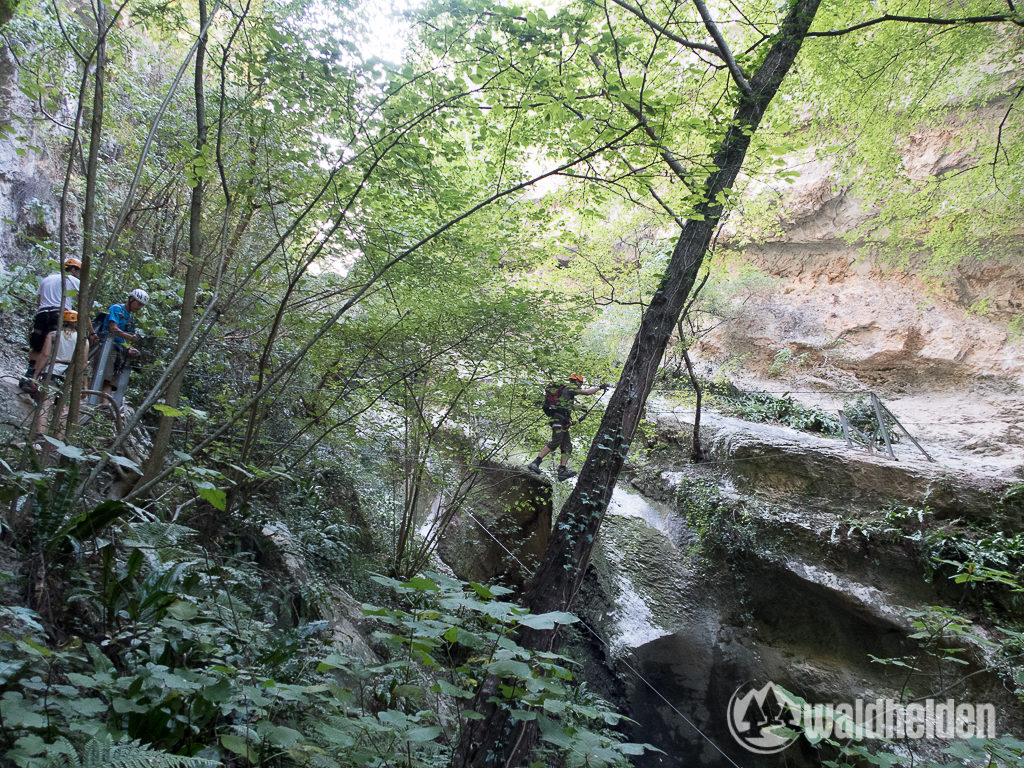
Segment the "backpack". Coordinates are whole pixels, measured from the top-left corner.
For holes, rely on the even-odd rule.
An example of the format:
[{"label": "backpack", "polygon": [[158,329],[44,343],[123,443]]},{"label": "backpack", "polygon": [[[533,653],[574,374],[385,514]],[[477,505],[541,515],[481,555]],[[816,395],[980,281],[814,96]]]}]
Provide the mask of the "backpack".
[{"label": "backpack", "polygon": [[553,416],[555,411],[560,411],[564,412],[566,409],[560,405],[561,396],[563,391],[566,387],[564,384],[552,383],[545,388],[545,394],[542,409],[546,415]]},{"label": "backpack", "polygon": [[92,329],[95,334],[102,339],[104,338],[107,332],[108,318],[108,313],[106,310],[95,315],[92,320]]}]

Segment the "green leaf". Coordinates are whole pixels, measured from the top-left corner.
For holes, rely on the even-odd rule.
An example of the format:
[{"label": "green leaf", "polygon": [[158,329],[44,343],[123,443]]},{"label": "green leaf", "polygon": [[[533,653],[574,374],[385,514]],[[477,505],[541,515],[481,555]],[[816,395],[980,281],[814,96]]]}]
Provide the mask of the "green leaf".
[{"label": "green leaf", "polygon": [[18,698],[5,698],[0,701],[0,714],[6,727],[19,726],[30,728],[44,728],[47,724],[43,714],[23,705],[24,699],[19,693]]},{"label": "green leaf", "polygon": [[47,435],[43,437],[50,443],[56,447],[59,454],[68,458],[79,460],[86,458],[86,454],[79,448],[66,444],[62,441]]},{"label": "green leaf", "polygon": [[141,473],[141,468],[137,463],[126,457],[117,455],[108,455],[107,458],[112,463],[132,470]]},{"label": "green leaf", "polygon": [[438,692],[444,695],[460,698],[470,699],[474,697],[472,692],[452,684],[445,680],[440,679],[429,689],[436,693]]},{"label": "green leaf", "polygon": [[68,538],[83,541],[96,535],[118,519],[131,511],[131,507],[124,502],[117,500],[106,500],[91,510],[83,512],[74,518],[56,533],[49,542],[52,549]]},{"label": "green leaf", "polygon": [[487,669],[490,673],[500,677],[517,677],[521,679],[526,679],[532,677],[532,671],[527,663],[510,659],[502,659],[491,662],[487,665]]},{"label": "green leaf", "polygon": [[197,490],[201,498],[205,500],[217,509],[223,512],[226,508],[226,492],[218,488],[211,483],[204,481],[196,484]]},{"label": "green leaf", "polygon": [[442,729],[438,726],[425,726],[414,728],[401,735],[403,739],[410,742],[419,743],[431,741],[441,734]]},{"label": "green leaf", "polygon": [[234,734],[221,734],[220,739],[221,745],[230,751],[247,759],[251,762],[257,762],[258,756],[250,744],[247,744],[246,740],[239,736]]},{"label": "green leaf", "polygon": [[489,587],[479,583],[470,581],[469,585],[481,598],[488,599],[492,599],[496,596]]},{"label": "green leaf", "polygon": [[391,692],[395,697],[404,697],[408,698],[421,699],[425,694],[424,690],[421,686],[410,684],[403,684],[395,687]]},{"label": "green leaf", "polygon": [[643,754],[646,751],[652,751],[664,754],[664,751],[657,748],[647,743],[640,743],[625,742],[617,744],[616,748],[621,754],[638,756]]},{"label": "green leaf", "polygon": [[543,703],[544,710],[556,715],[559,715],[565,712],[567,704],[564,700],[551,698],[546,698]]},{"label": "green leaf", "polygon": [[410,588],[419,591],[439,591],[439,586],[433,581],[429,579],[420,577],[415,577],[401,584],[402,587]]},{"label": "green leaf", "polygon": [[166,404],[160,403],[152,406],[152,408],[166,417],[175,418],[186,415],[183,412]]},{"label": "green leaf", "polygon": [[542,614],[528,614],[518,618],[518,622],[523,625],[538,630],[549,630],[554,628],[556,624],[569,624],[577,622],[578,618],[572,614],[567,612],[556,611]]},{"label": "green leaf", "polygon": [[318,665],[317,669],[321,672],[334,669],[347,669],[351,662],[350,658],[339,653],[331,653],[322,660]]},{"label": "green leaf", "polygon": [[46,742],[40,737],[34,734],[19,737],[15,742],[15,747],[21,754],[34,756],[43,754],[47,748]]},{"label": "green leaf", "polygon": [[198,608],[192,603],[186,600],[177,600],[167,608],[167,613],[177,620],[184,621],[188,621],[195,618],[199,613]]}]

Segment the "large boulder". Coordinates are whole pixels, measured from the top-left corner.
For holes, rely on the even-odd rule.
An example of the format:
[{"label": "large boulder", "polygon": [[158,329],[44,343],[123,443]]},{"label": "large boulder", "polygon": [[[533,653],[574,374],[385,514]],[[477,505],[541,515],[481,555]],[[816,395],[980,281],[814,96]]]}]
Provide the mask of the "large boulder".
[{"label": "large boulder", "polygon": [[460,512],[449,525],[439,545],[438,554],[460,579],[490,583],[500,583],[513,588],[521,588],[527,583],[547,547],[550,536],[552,516],[552,490],[549,483],[523,470],[488,462],[480,469],[474,489]]},{"label": "large boulder", "polygon": [[[620,484],[613,497],[576,610],[600,637],[604,647],[593,646],[587,667],[613,670],[618,679],[599,685],[636,723],[629,736],[658,745],[666,754],[649,753],[634,761],[638,768],[675,765],[820,766],[822,757],[803,739],[774,755],[757,755],[738,745],[728,726],[734,693],[749,683],[759,688],[771,682],[816,703],[900,699],[906,688],[942,700],[995,704],[1000,732],[1024,732],[1024,707],[1006,687],[988,643],[995,635],[981,611],[982,598],[1008,616],[1014,608],[996,589],[982,595],[936,572],[928,579],[928,554],[916,549],[911,530],[936,531],[973,521],[980,526],[1019,530],[1021,510],[998,499],[1009,478],[940,466],[912,456],[905,445],[899,461],[847,448],[842,440],[828,440],[792,430],[705,414],[703,433],[711,460],[703,465],[689,465],[691,424],[664,410],[654,422],[660,442],[654,464],[632,474],[631,483],[643,496]],[[958,664],[940,662],[945,646],[916,624],[931,606],[943,606],[975,620],[974,634],[956,638]],[[943,740],[926,740],[899,748],[942,761]],[[918,670],[899,665],[903,659],[919,660]],[[897,516],[905,504],[909,519]]]}]

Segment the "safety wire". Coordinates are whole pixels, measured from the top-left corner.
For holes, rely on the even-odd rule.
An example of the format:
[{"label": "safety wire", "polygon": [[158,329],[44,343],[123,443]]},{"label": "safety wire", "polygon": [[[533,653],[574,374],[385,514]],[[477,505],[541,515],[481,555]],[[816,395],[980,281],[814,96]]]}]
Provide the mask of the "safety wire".
[{"label": "safety wire", "polygon": [[[715,741],[674,705],[646,678],[626,660],[621,658],[617,661],[631,672],[688,725],[692,728],[703,738],[735,768],[741,768]],[[524,573],[529,573],[529,568],[512,552],[470,511],[465,513],[504,551],[522,568]],[[610,645],[591,627],[581,618],[577,617],[580,624],[600,643],[610,649]]]}]

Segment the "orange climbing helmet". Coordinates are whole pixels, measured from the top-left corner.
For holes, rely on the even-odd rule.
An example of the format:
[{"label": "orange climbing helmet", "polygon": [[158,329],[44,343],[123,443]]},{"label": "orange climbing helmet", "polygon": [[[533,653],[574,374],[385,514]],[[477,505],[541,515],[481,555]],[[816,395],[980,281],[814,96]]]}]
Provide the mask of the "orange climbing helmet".
[{"label": "orange climbing helmet", "polygon": [[63,315],[63,323],[77,323],[78,313],[73,310],[64,310]]},{"label": "orange climbing helmet", "polygon": [[82,262],[78,259],[74,257],[70,257],[64,260],[64,265],[65,269],[73,267],[80,269],[82,268]]},{"label": "orange climbing helmet", "polygon": [[584,378],[580,374],[574,373],[568,377],[569,382],[577,384],[583,384]]}]

